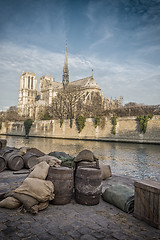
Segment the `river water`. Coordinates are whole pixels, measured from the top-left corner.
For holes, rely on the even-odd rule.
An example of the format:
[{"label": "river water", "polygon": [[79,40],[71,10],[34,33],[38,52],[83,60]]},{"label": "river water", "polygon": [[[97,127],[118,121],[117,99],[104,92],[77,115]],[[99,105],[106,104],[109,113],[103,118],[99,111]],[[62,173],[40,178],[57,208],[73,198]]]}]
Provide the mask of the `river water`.
[{"label": "river water", "polygon": [[47,154],[52,151],[62,151],[67,153],[73,156],[75,156],[81,151],[85,149],[91,150],[99,160],[103,161],[111,166],[112,174],[121,174],[129,176],[133,176],[141,179],[145,179],[160,180],[160,145],[144,144],[121,143],[109,142],[87,141],[77,140],[73,140],[42,138],[31,138],[33,137],[27,139],[22,137],[5,136],[0,136],[0,138],[7,138],[7,145],[11,147],[16,147],[18,148],[24,146],[31,147],[35,147],[39,149]]}]

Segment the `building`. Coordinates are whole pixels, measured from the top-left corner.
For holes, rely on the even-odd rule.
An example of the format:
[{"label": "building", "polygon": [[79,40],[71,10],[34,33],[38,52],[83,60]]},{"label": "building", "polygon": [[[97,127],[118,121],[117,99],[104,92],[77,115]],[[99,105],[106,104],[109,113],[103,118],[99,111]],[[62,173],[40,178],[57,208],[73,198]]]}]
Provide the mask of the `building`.
[{"label": "building", "polygon": [[93,75],[76,81],[69,82],[69,73],[67,57],[67,46],[66,44],[65,53],[65,58],[63,70],[62,82],[56,82],[52,76],[45,75],[40,78],[39,83],[39,92],[37,89],[37,78],[35,73],[29,72],[23,72],[20,78],[20,85],[18,105],[18,113],[22,116],[34,118],[37,118],[38,113],[41,108],[52,105],[55,97],[57,96],[58,92],[63,91],[69,87],[70,91],[76,91],[80,92],[85,102],[92,100],[92,94],[97,93],[101,95],[106,106],[115,106],[118,102],[118,100],[114,100],[104,97],[102,93],[100,88],[93,77]]}]

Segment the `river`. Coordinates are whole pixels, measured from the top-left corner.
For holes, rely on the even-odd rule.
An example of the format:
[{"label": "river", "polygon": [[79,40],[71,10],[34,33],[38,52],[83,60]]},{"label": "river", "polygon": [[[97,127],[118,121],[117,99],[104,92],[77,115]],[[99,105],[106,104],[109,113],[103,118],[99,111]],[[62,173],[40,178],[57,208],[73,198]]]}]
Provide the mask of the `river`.
[{"label": "river", "polygon": [[75,156],[81,151],[85,149],[91,150],[99,160],[103,161],[111,166],[112,174],[121,174],[129,176],[133,176],[140,179],[145,179],[160,180],[160,145],[144,144],[121,143],[111,142],[85,141],[79,140],[52,139],[50,138],[35,138],[31,137],[27,139],[22,137],[4,136],[0,136],[0,138],[7,138],[7,145],[11,147],[16,147],[18,148],[24,146],[31,147],[35,147],[39,149],[47,154],[52,151],[62,151],[67,153],[73,156]]}]

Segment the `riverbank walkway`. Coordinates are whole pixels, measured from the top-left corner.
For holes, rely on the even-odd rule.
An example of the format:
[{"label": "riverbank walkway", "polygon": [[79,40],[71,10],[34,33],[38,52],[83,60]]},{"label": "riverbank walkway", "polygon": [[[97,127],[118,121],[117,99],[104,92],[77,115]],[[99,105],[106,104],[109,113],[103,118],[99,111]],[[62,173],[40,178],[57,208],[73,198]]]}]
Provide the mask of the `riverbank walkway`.
[{"label": "riverbank walkway", "polygon": [[[86,206],[77,204],[74,199],[68,205],[54,205],[50,204],[48,208],[40,212],[36,215],[21,212],[19,209],[13,210],[2,208],[0,208],[0,239],[3,240],[51,240],[49,239],[58,240],[97,240],[95,239],[104,240],[156,240],[160,239],[160,231],[137,219],[132,214],[128,214],[105,202],[101,199],[99,204],[94,206]],[[0,193],[5,191],[12,190],[19,186],[27,176],[27,174],[14,174],[12,171],[6,170],[0,173]],[[133,187],[134,180],[128,177],[116,176],[112,176],[111,178],[103,182],[103,189],[108,185],[119,182]]]}]

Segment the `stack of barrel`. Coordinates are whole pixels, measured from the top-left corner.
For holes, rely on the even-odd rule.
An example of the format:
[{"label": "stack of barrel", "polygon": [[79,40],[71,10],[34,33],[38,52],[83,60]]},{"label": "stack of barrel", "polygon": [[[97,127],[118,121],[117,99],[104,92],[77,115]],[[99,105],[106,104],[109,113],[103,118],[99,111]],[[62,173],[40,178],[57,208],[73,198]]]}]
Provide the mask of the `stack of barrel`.
[{"label": "stack of barrel", "polygon": [[76,162],[75,177],[75,199],[77,203],[84,205],[95,205],[99,203],[101,195],[102,188],[102,184],[101,171],[99,167],[99,163],[98,160],[91,151],[87,150],[82,150],[77,156],[74,160]]},{"label": "stack of barrel", "polygon": [[0,172],[1,172],[6,168],[15,171],[21,170],[22,168],[26,168],[28,169],[32,167],[38,163],[38,157],[44,155],[42,152],[35,148],[25,148],[25,152],[23,148],[21,149],[19,149],[11,147],[6,147],[7,141],[4,139],[0,139]]},{"label": "stack of barrel", "polygon": [[[0,172],[4,170],[5,169],[7,164],[6,165],[6,161],[4,157],[2,156],[0,156]],[[0,139],[0,152],[4,151],[2,150],[5,149],[7,143],[6,139]]]}]

